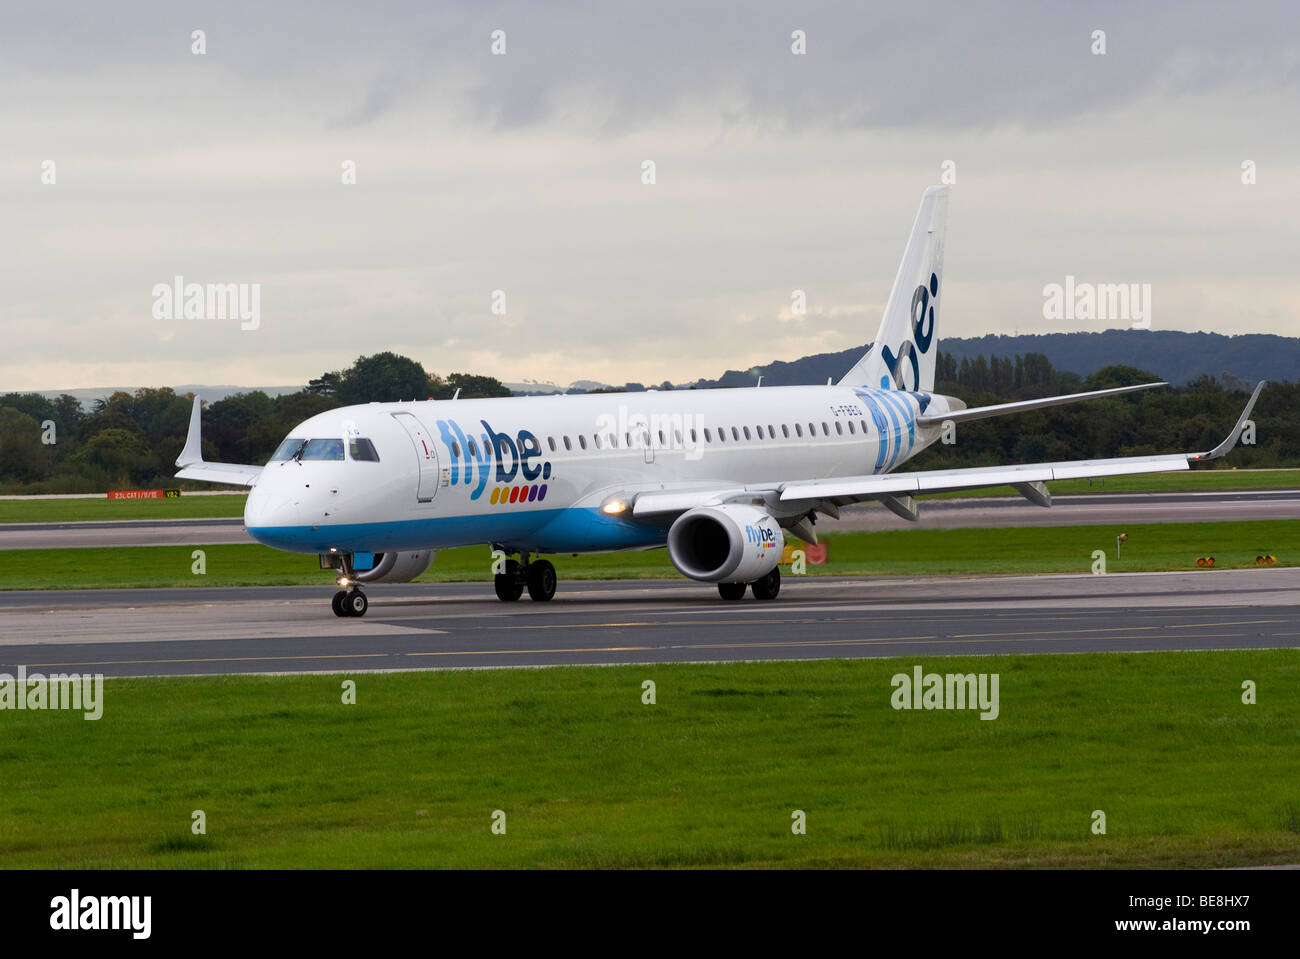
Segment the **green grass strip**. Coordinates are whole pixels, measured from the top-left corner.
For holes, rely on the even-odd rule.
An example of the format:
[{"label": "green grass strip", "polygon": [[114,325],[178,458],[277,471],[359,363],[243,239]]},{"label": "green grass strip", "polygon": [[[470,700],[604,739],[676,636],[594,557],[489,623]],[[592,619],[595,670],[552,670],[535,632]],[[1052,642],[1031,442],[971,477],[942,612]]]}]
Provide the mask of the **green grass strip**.
[{"label": "green grass strip", "polygon": [[[0,711],[6,734],[0,750],[0,867],[108,868],[447,867],[1211,867],[1300,861],[1300,656],[1294,651],[1234,651],[463,671],[356,675],[355,705],[344,705],[341,675],[107,680],[102,720],[89,722],[70,712]],[[917,665],[929,672],[998,673],[1000,716],[987,722],[971,710],[893,710],[891,676]],[[1242,704],[1244,680],[1257,684],[1257,705]],[[806,814],[807,835],[791,833],[796,810]],[[1096,809],[1106,814],[1106,835],[1091,832]],[[190,830],[196,809],[206,816],[206,835]],[[505,835],[490,831],[496,810],[505,812]],[[655,682],[655,705],[642,703],[646,680]]]},{"label": "green grass strip", "polygon": [[[1093,570],[1095,550],[1104,551],[1107,573],[1190,569],[1211,578],[1223,569],[1255,568],[1258,555],[1274,555],[1278,565],[1300,565],[1300,520],[1242,522],[939,530],[907,528],[880,532],[854,532],[826,535],[830,560],[826,565],[807,565],[807,575],[889,575],[1087,573]],[[330,574],[319,569],[316,556],[280,552],[258,545],[198,545],[109,549],[0,550],[0,589],[64,589],[166,586],[329,585]],[[663,549],[619,553],[552,557],[563,585],[564,579],[680,578]],[[441,550],[421,581],[490,581],[490,552],[487,545]],[[205,574],[194,574],[194,550],[202,550]],[[1197,569],[1196,558],[1214,556],[1215,569]],[[1117,559],[1115,537],[1122,532],[1129,537]]]}]

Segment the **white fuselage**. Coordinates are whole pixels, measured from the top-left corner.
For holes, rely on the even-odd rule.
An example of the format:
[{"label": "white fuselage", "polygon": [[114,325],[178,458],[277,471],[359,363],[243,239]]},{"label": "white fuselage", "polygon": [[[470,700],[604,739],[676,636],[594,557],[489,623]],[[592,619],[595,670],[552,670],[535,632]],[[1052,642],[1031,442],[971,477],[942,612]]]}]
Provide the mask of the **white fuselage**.
[{"label": "white fuselage", "polygon": [[263,470],[249,496],[244,519],[251,536],[274,548],[309,553],[430,549],[484,543],[533,552],[582,552],[659,546],[665,542],[669,520],[601,510],[612,501],[630,502],[637,494],[722,486],[771,486],[784,482],[888,472],[936,440],[940,430],[917,428],[916,416],[946,410],[946,398],[928,394],[828,386],[673,391],[370,404],[332,410],[302,422],[289,437],[309,443],[301,457],[274,460]]}]

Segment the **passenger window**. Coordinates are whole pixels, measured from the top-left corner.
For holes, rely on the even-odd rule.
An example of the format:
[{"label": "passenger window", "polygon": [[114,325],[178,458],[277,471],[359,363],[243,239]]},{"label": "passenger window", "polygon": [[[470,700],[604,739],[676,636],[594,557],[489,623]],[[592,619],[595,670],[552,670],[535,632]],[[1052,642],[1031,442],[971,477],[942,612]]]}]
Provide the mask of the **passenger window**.
[{"label": "passenger window", "polygon": [[823,435],[829,435],[830,429],[829,431],[829,426],[827,422],[823,421],[822,426],[823,431]]},{"label": "passenger window", "polygon": [[471,456],[477,459],[479,456],[476,443],[474,439],[470,439],[467,441],[469,450]]},{"label": "passenger window", "polygon": [[599,434],[593,434],[593,438],[594,444],[596,449],[602,449],[601,439]]},{"label": "passenger window", "polygon": [[585,439],[585,435],[579,434],[578,438],[579,444],[582,450],[586,450],[587,447]]},{"label": "passenger window", "polygon": [[775,429],[773,425],[769,424],[768,427],[768,434],[770,439],[775,439]]},{"label": "passenger window", "polygon": [[788,424],[783,424],[782,427],[783,438],[789,439],[790,435],[790,432]]},{"label": "passenger window", "polygon": [[563,443],[566,451],[572,451],[572,446],[570,438],[566,434],[563,438]]},{"label": "passenger window", "polygon": [[842,422],[837,420],[835,423],[835,427],[837,435],[843,435],[843,427]]},{"label": "passenger window", "polygon": [[797,437],[802,438],[803,434],[802,425],[797,423],[795,425],[795,429]]},{"label": "passenger window", "polygon": [[453,441],[451,445],[451,450],[454,458],[459,459],[461,455],[458,443],[459,442]]},{"label": "passenger window", "polygon": [[547,438],[550,451],[555,452],[557,448],[555,440],[553,436],[548,436]]},{"label": "passenger window", "polygon": [[746,425],[743,429],[743,433],[746,440],[751,439],[750,428]]},{"label": "passenger window", "polygon": [[739,441],[739,432],[737,428],[733,426],[730,430],[734,441]]},{"label": "passenger window", "polygon": [[379,457],[372,441],[366,438],[354,438],[349,441],[349,456],[353,461],[379,462]]},{"label": "passenger window", "polygon": [[850,435],[855,435],[856,431],[855,426],[852,421],[848,421],[848,426]]},{"label": "passenger window", "polygon": [[706,443],[711,443],[712,439],[711,430],[708,428],[704,428],[703,432]]}]

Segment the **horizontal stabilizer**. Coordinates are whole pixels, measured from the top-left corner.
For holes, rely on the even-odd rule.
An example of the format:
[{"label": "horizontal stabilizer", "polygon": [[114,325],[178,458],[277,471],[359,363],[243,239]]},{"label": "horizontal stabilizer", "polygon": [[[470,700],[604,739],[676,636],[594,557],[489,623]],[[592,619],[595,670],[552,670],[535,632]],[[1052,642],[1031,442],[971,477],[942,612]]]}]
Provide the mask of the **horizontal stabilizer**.
[{"label": "horizontal stabilizer", "polygon": [[962,409],[935,415],[918,417],[916,422],[921,428],[941,425],[946,421],[956,423],[1067,404],[1107,396],[1116,395],[1168,385],[1164,382],[1149,383],[1061,396]]}]

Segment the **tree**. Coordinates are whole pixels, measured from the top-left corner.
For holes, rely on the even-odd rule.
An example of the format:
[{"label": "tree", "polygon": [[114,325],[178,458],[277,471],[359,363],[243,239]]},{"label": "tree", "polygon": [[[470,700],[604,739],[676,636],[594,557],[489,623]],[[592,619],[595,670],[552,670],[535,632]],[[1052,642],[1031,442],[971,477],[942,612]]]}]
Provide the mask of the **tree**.
[{"label": "tree", "polygon": [[455,389],[460,388],[460,398],[508,397],[512,395],[510,390],[494,377],[465,373],[453,373],[448,376],[445,384],[433,395],[440,399],[449,398],[455,394]]},{"label": "tree", "polygon": [[42,444],[40,422],[16,408],[5,406],[0,409],[0,477],[21,482],[33,482],[44,477],[49,467],[49,448]]},{"label": "tree", "polygon": [[306,392],[322,396],[336,396],[343,375],[338,371],[324,373],[321,377],[310,380],[306,388]]},{"label": "tree", "polygon": [[335,394],[342,405],[424,399],[433,395],[433,383],[421,364],[406,357],[387,351],[369,356],[362,356],[347,370],[342,373]]},{"label": "tree", "polygon": [[152,473],[152,468],[155,464],[148,451],[144,446],[138,434],[123,429],[109,428],[97,433],[88,439],[82,448],[73,456],[75,460],[103,470],[114,481],[128,481],[132,478]]}]

